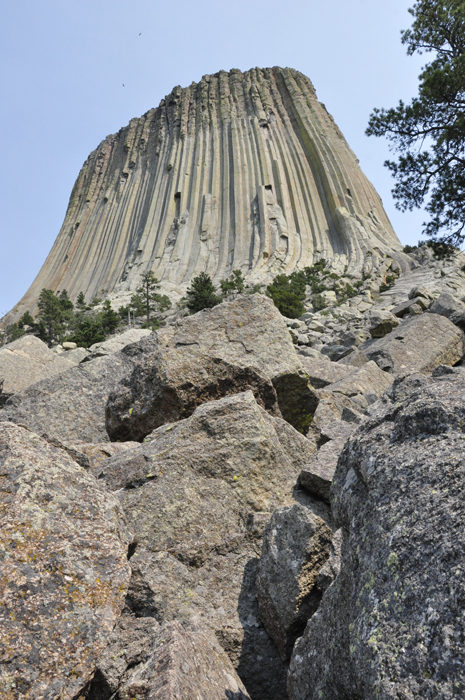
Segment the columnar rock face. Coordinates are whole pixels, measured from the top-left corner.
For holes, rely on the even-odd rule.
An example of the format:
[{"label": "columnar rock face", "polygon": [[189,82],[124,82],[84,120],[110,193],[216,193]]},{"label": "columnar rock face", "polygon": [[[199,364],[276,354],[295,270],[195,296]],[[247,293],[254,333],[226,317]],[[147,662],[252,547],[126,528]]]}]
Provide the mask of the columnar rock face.
[{"label": "columnar rock face", "polygon": [[217,282],[237,268],[253,283],[268,281],[275,274],[301,268],[322,257],[332,259],[342,255],[351,270],[361,267],[364,250],[400,250],[400,244],[385,214],[379,196],[363,174],[357,160],[331,116],[318,101],[311,81],[296,70],[278,68],[222,71],[184,89],[177,87],[156,107],[111,136],[107,137],[87,159],[73,188],[64,224],[41,272],[15,311],[33,309],[41,288],[68,289],[73,298],[82,290],[88,299],[103,289],[119,293],[136,289],[142,273],[152,269],[168,294],[179,295],[195,275],[206,270]]}]

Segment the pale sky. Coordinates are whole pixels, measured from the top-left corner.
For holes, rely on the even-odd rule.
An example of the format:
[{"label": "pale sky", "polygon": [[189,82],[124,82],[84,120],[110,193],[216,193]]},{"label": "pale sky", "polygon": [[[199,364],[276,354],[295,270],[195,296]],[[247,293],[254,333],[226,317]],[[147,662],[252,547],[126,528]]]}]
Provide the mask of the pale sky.
[{"label": "pale sky", "polygon": [[230,2],[207,0],[167,2],[152,0],[12,0],[0,4],[0,72],[2,160],[0,172],[0,317],[18,301],[34,279],[60,230],[73,184],[83,163],[104,137],[116,131],[157,104],[175,85],[185,86],[221,69],[281,66],[294,68],[307,75],[359,158],[361,167],[380,193],[387,212],[402,243],[417,244],[426,215],[420,211],[404,214],[396,211],[390,192],[394,182],[382,163],[390,155],[385,141],[364,136],[370,112],[375,107],[391,107],[416,95],[420,69],[427,58],[406,56],[405,48],[400,42],[400,30],[411,25],[407,10],[415,0],[237,0]]}]

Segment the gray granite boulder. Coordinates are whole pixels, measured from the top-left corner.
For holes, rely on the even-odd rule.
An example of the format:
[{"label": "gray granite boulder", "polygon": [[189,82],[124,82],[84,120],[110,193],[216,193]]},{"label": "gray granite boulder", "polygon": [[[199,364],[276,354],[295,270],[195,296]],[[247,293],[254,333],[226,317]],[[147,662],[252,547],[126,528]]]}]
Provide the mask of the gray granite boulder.
[{"label": "gray granite boulder", "polygon": [[327,359],[315,359],[310,357],[302,356],[300,358],[305,371],[308,375],[312,386],[317,389],[323,388],[345,377],[355,369],[342,364],[332,362]]},{"label": "gray granite boulder", "polygon": [[277,393],[279,406],[283,418],[301,432],[306,434],[318,402],[315,392],[308,384],[308,380],[292,341],[284,319],[268,297],[256,294],[241,296],[231,302],[224,303],[180,320],[177,325],[160,329],[157,333],[161,347],[168,345],[188,352],[193,349],[206,356],[244,367],[256,367],[271,380]]},{"label": "gray granite boulder", "polygon": [[[346,441],[352,433],[356,429],[357,425],[353,423],[345,421],[337,421],[326,427],[325,433],[335,433],[334,438],[323,444],[317,453],[300,473],[299,480],[300,485],[312,495],[329,503],[331,486],[338,460]],[[334,426],[339,426],[336,432]]]},{"label": "gray granite boulder", "polygon": [[198,620],[183,624],[177,621],[165,623],[151,650],[147,660],[135,668],[120,690],[118,696],[119,700],[185,700],[189,698],[203,700],[250,700],[248,693],[236,673],[228,657],[219,644],[214,634]]},{"label": "gray granite boulder", "polygon": [[107,357],[102,357],[67,370],[56,376],[41,380],[9,398],[0,414],[0,421],[9,421],[25,426],[38,434],[57,439],[64,443],[98,443],[110,441],[105,426],[105,408],[108,397],[117,382],[131,373],[134,364],[131,358],[121,352]]},{"label": "gray granite boulder", "polygon": [[61,354],[54,353],[47,345],[34,335],[25,335],[20,338],[0,348],[0,381],[3,381],[3,394],[8,396],[20,392],[36,382],[60,373],[78,364],[87,355],[87,351],[82,348]]},{"label": "gray granite boulder", "polygon": [[152,331],[148,329],[141,329],[133,328],[116,335],[104,341],[92,345],[89,349],[89,354],[85,357],[83,361],[88,361],[120,351],[125,347],[130,344],[138,342],[144,338],[151,335]]},{"label": "gray granite boulder", "polygon": [[408,315],[413,306],[419,306],[422,312],[426,310],[431,306],[431,301],[426,300],[424,297],[414,297],[394,307],[391,311],[392,314],[399,318],[403,318],[404,316]]},{"label": "gray granite boulder", "polygon": [[361,349],[368,358],[375,361],[381,369],[394,375],[416,372],[428,373],[441,364],[454,365],[465,355],[464,333],[447,318],[434,313],[427,313],[406,320],[391,333],[384,337],[364,344]]},{"label": "gray granite boulder", "polygon": [[[276,507],[293,504],[292,494],[299,472],[316,452],[316,444],[299,433],[281,418],[271,416],[255,401],[252,391],[200,405],[190,417],[158,428],[136,449],[127,450],[101,463],[93,473],[112,491],[117,492],[138,544],[130,562],[133,572],[126,603],[128,613],[138,616],[153,616],[160,623],[200,615],[216,634],[249,691],[258,700],[281,700],[285,691],[285,669],[277,651],[260,622],[255,594],[255,581],[263,527]],[[328,507],[316,504],[316,514],[328,515]],[[262,662],[257,665],[256,656],[262,656]]]},{"label": "gray granite boulder", "polygon": [[260,615],[262,622],[275,643],[283,659],[289,658],[296,639],[302,634],[308,620],[316,610],[321,600],[322,592],[317,583],[318,575],[329,557],[333,533],[326,523],[309,509],[296,502],[293,506],[276,509],[264,532],[262,555],[260,559],[256,584]]},{"label": "gray granite boulder", "polygon": [[105,409],[109,395],[122,380],[130,376],[135,366],[158,347],[157,338],[153,333],[138,342],[125,346],[123,350],[107,356],[100,357],[67,370],[56,377],[45,379],[9,398],[0,414],[0,421],[10,421],[27,427],[35,432],[66,445],[81,443],[97,444],[110,441],[105,424]]},{"label": "gray granite boulder", "polygon": [[[340,420],[357,421],[361,420],[367,408],[383,395],[393,382],[393,377],[379,368],[375,362],[369,361],[357,369],[353,368],[340,379],[326,386],[319,392],[320,400],[314,416],[314,428],[321,431],[329,423]],[[335,377],[339,376],[336,370]]]},{"label": "gray granite boulder", "polygon": [[400,322],[396,315],[384,310],[375,310],[367,313],[369,331],[372,338],[381,338],[385,336],[398,326]]},{"label": "gray granite boulder", "polygon": [[465,377],[462,370],[441,366],[432,378],[416,374],[394,384],[390,398],[350,438],[339,460],[331,493],[331,502],[337,525],[343,528],[343,539],[340,574],[325,594],[319,608],[295,646],[289,670],[288,688],[291,700],[347,699],[384,700],[407,698],[459,698],[465,694],[465,624],[463,616],[465,553],[465,463],[464,459]]},{"label": "gray granite boulder", "polygon": [[448,293],[443,293],[432,303],[430,310],[432,312],[447,317],[450,321],[463,330],[465,330],[465,304],[455,297]]},{"label": "gray granite boulder", "polygon": [[191,415],[197,406],[212,400],[246,391],[252,390],[258,402],[273,415],[280,415],[276,393],[270,379],[256,367],[246,367],[201,354],[194,348],[189,348],[187,352],[181,348],[166,347],[149,354],[133,371],[129,377],[125,378],[109,396],[106,407],[106,429],[111,440],[141,440],[155,429],[166,423],[171,423]]},{"label": "gray granite boulder", "polygon": [[0,685],[2,700],[48,698],[76,698],[87,685],[95,672],[97,661],[122,610],[130,578],[127,554],[132,538],[127,529],[118,499],[99,485],[96,480],[65,453],[27,430],[11,423],[0,423],[0,581],[0,646],[1,650]]},{"label": "gray granite boulder", "polygon": [[120,687],[124,685],[135,669],[149,659],[155,644],[160,635],[160,624],[152,617],[143,617],[137,618],[131,615],[122,615],[114,628],[108,636],[106,645],[96,664],[96,670],[89,687],[83,696],[87,700],[108,700],[116,695]]}]

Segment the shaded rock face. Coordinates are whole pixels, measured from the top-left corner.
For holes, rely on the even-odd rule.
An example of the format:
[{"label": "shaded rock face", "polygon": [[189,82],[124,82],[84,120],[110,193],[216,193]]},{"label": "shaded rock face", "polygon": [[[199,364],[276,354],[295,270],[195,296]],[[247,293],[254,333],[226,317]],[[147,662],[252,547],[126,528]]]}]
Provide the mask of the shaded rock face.
[{"label": "shaded rock face", "polygon": [[17,315],[34,308],[41,288],[66,289],[74,299],[81,289],[89,300],[103,288],[118,294],[135,290],[143,273],[151,269],[161,281],[164,292],[180,296],[194,275],[207,271],[217,282],[239,268],[251,282],[268,282],[272,276],[311,264],[315,257],[334,258],[342,255],[352,271],[362,268],[364,251],[374,247],[382,251],[402,249],[384,211],[378,194],[363,174],[354,155],[330,115],[318,101],[310,80],[296,70],[278,67],[207,75],[184,89],[177,87],[157,107],[105,139],[86,161],[74,186],[63,226],[46,261],[29,291],[15,309]]},{"label": "shaded rock face", "polygon": [[373,417],[365,422],[349,440],[338,463],[331,494],[334,517],[343,532],[341,572],[324,597],[319,609],[310,621],[304,634],[296,644],[290,666],[288,689],[291,700],[329,698],[336,700],[385,700],[409,698],[453,698],[463,696],[465,689],[463,600],[465,595],[464,584],[464,440],[463,425],[465,385],[464,370],[440,367],[431,378],[417,373],[402,381],[396,381],[391,391],[391,401],[386,400]]},{"label": "shaded rock face", "polygon": [[81,467],[66,454],[25,429],[9,423],[0,423],[0,616],[0,645],[1,649],[0,694],[3,700],[58,698],[69,700],[77,696],[93,676],[98,658],[123,607],[130,576],[127,554],[128,546],[132,539],[127,530],[120,505],[116,497],[108,493]]},{"label": "shaded rock face", "polygon": [[39,434],[58,439],[64,443],[75,443],[79,442],[96,443],[109,441],[105,425],[105,406],[109,395],[115,384],[131,372],[134,364],[129,356],[118,352],[116,355],[98,358],[90,362],[83,363],[56,376],[42,380],[11,397],[6,403],[0,416],[0,421],[9,421],[22,425]]},{"label": "shaded rock face", "polygon": [[109,397],[106,422],[108,432],[112,440],[141,439],[157,426],[189,415],[199,403],[251,388],[261,404],[272,413],[277,413],[276,396],[283,417],[301,432],[306,433],[318,404],[318,395],[308,384],[308,378],[297,355],[283,318],[269,298],[259,295],[241,297],[183,319],[176,326],[163,329],[156,334],[158,344],[156,350],[141,360],[130,377],[124,379]]},{"label": "shaded rock face", "polygon": [[[256,403],[252,391],[203,404],[189,418],[157,428],[138,448],[122,452],[99,465],[93,472],[112,491],[117,491],[129,524],[138,544],[130,562],[133,572],[126,602],[127,614],[154,618],[160,623],[200,615],[215,633],[253,698],[257,700],[281,700],[285,695],[285,666],[260,621],[255,593],[255,581],[263,528],[275,507],[293,503],[292,493],[299,471],[316,451],[316,444],[300,434],[281,418],[271,416]],[[328,517],[328,508],[315,504],[316,512]]]},{"label": "shaded rock face", "polygon": [[276,509],[264,533],[263,550],[258,569],[257,588],[260,616],[268,632],[275,642],[283,659],[289,658],[296,639],[301,635],[309,618],[315,611],[320,603],[322,591],[317,584],[318,574],[328,559],[333,533],[324,521],[303,505],[297,503],[290,507]]}]

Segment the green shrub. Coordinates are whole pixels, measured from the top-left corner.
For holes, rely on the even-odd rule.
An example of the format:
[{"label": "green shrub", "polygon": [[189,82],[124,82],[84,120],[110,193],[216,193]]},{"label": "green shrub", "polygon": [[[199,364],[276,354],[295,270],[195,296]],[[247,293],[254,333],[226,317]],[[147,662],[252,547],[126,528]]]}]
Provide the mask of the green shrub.
[{"label": "green shrub", "polygon": [[240,292],[244,291],[245,286],[245,282],[241,270],[234,270],[230,276],[226,279],[221,281],[220,285],[223,295],[227,295],[231,292]]},{"label": "green shrub", "polygon": [[305,312],[305,308],[302,302],[305,298],[305,277],[304,273],[295,272],[288,276],[283,274],[276,276],[272,283],[267,286],[267,295],[271,298],[281,314],[289,318],[298,318]]},{"label": "green shrub", "polygon": [[186,305],[190,312],[194,313],[207,308],[212,308],[222,302],[221,297],[217,296],[215,288],[209,275],[203,272],[192,280],[191,285],[186,291],[187,301]]}]

